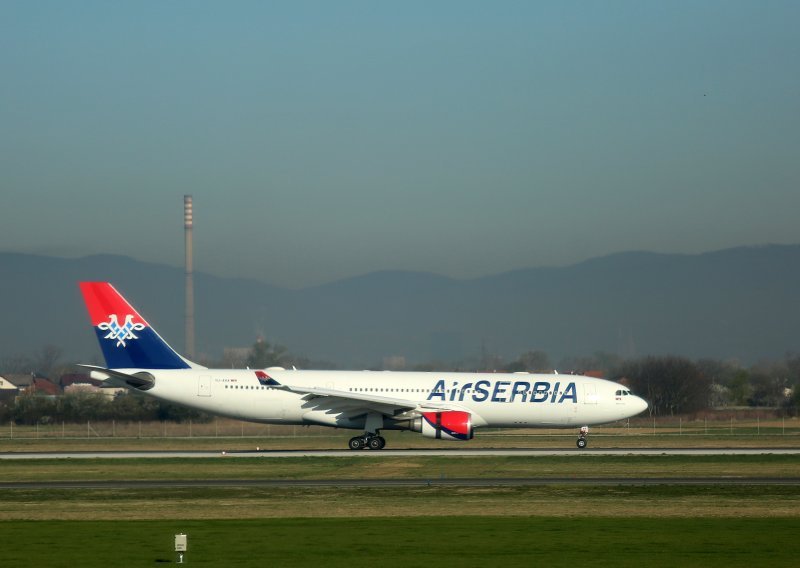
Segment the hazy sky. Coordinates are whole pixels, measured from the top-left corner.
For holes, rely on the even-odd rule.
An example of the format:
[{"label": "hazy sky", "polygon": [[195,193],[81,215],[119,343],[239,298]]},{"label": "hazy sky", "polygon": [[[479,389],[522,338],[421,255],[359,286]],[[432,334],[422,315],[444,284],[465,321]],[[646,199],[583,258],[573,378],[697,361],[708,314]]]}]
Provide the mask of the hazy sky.
[{"label": "hazy sky", "polygon": [[520,267],[569,264],[598,255],[634,249],[670,252],[699,252],[746,244],[800,243],[800,2],[643,2],[486,2],[450,1],[390,2],[3,1],[0,7],[0,250],[71,256],[99,253],[127,254],[144,261],[183,264],[182,194],[195,196],[195,269],[222,275],[255,277],[278,285],[300,287],[381,269],[412,269],[468,278]]}]

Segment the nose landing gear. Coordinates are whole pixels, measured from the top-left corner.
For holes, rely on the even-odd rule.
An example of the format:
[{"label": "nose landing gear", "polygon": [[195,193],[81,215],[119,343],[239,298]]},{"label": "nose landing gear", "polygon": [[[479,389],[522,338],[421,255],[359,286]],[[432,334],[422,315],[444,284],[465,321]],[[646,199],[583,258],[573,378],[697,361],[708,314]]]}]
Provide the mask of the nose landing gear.
[{"label": "nose landing gear", "polygon": [[588,426],[584,426],[580,428],[580,434],[579,438],[576,443],[576,444],[579,449],[583,449],[587,446],[588,442],[588,438],[589,430]]}]

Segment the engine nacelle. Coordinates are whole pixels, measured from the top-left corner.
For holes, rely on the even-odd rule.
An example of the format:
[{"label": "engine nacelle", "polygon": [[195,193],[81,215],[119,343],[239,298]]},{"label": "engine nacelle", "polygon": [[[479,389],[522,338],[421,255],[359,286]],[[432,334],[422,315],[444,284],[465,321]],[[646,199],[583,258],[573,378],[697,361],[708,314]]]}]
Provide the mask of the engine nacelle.
[{"label": "engine nacelle", "polygon": [[436,439],[465,441],[473,438],[473,430],[470,413],[462,411],[443,411],[439,412],[426,412],[422,414],[422,417],[415,420],[415,426],[419,424],[419,429],[413,428],[416,431],[420,432],[423,436]]}]

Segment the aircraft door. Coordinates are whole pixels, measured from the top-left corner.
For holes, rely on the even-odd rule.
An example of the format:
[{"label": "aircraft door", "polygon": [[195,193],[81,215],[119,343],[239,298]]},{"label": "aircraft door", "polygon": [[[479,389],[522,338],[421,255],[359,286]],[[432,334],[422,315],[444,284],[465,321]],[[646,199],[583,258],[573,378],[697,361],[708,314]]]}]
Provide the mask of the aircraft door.
[{"label": "aircraft door", "polygon": [[197,395],[206,397],[211,396],[211,376],[198,376],[198,390]]}]

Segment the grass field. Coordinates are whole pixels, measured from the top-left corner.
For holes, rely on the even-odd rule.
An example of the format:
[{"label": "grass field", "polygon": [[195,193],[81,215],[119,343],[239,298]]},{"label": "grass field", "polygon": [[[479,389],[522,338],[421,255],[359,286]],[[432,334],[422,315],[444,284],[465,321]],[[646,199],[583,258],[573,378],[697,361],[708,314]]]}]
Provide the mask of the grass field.
[{"label": "grass field", "polygon": [[17,521],[92,520],[111,522],[119,520],[209,519],[224,520],[315,517],[361,518],[394,515],[399,517],[492,516],[510,517],[543,516],[631,518],[800,518],[800,488],[795,485],[743,485],[727,486],[710,484],[704,485],[575,485],[456,487],[449,486],[375,487],[195,487],[112,489],[17,489],[0,491],[0,519]]},{"label": "grass field", "polygon": [[[0,482],[66,480],[299,479],[431,479],[475,477],[578,479],[707,477],[710,482],[697,485],[558,484],[518,486],[458,487],[439,485],[403,487],[201,487],[106,489],[0,489],[0,567],[55,566],[146,566],[174,562],[173,536],[180,531],[189,535],[188,563],[203,566],[338,566],[455,564],[461,566],[740,566],[797,566],[800,555],[800,486],[779,484],[779,479],[800,477],[800,455],[724,456],[599,456],[588,453],[562,457],[377,457],[366,453],[350,457],[297,458],[111,459],[0,460]],[[0,451],[75,451],[81,449],[221,449],[253,449],[253,445],[288,447],[339,447],[347,432],[329,436],[254,438],[120,439],[31,438],[0,441]],[[797,445],[797,436],[773,433],[759,434],[674,436],[671,446],[785,447]],[[563,436],[490,435],[474,440],[482,446],[572,447],[573,441]],[[665,438],[629,432],[594,437],[594,447],[652,446]],[[395,433],[394,446],[431,442]],[[727,486],[714,482],[718,477],[735,478],[745,483]],[[774,478],[777,482],[764,484],[755,478]]]},{"label": "grass field", "polygon": [[175,562],[174,533],[188,534],[187,563],[192,566],[244,567],[268,566],[319,567],[401,566],[518,567],[544,566],[553,567],[645,566],[649,568],[698,566],[709,567],[797,566],[797,534],[800,529],[800,519],[655,519],[518,517],[405,517],[394,515],[375,518],[328,518],[184,521],[179,520],[96,522],[91,521],[19,523],[0,522],[3,544],[0,548],[0,565],[7,567],[136,567]]},{"label": "grass field", "polygon": [[751,478],[762,477],[783,478],[800,476],[800,455],[640,456],[607,456],[588,453],[560,456],[384,456],[366,452],[360,452],[352,457],[293,457],[281,458],[220,456],[215,458],[63,459],[0,460],[0,482],[27,481],[206,479],[428,479],[451,478],[563,478],[610,477],[633,478],[708,477]]}]

